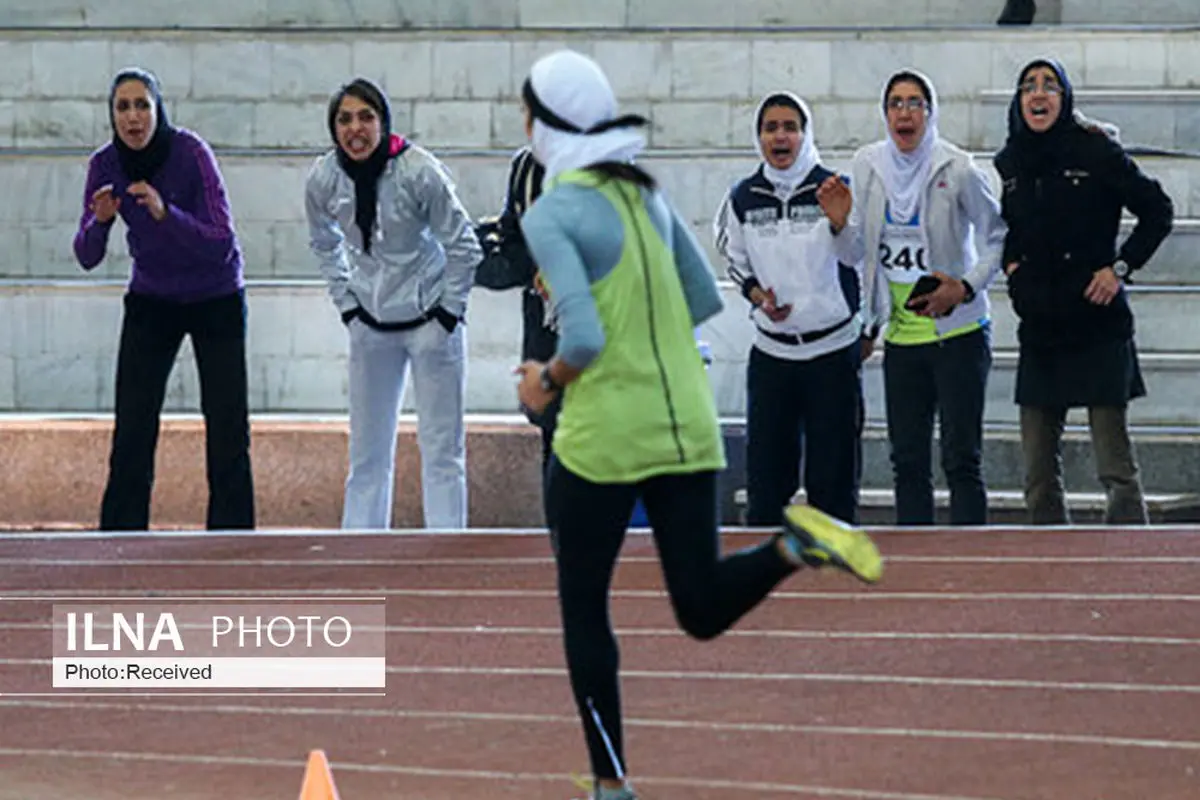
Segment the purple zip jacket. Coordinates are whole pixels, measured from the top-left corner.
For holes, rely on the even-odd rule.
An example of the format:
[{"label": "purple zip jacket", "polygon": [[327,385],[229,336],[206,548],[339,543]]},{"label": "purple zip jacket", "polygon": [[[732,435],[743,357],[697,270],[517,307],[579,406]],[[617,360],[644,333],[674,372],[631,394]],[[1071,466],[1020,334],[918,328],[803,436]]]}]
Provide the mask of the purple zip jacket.
[{"label": "purple zip jacket", "polygon": [[109,183],[120,202],[118,214],[127,226],[127,242],[133,259],[128,291],[176,302],[189,303],[233,294],[244,286],[243,259],[223,181],[214,155],[207,143],[190,130],[174,129],[170,154],[160,171],[149,183],[160,193],[167,208],[167,215],[160,223],[126,191],[130,182],[124,175],[112,142],[96,150],[90,158],[83,203],[84,209],[74,241],[75,256],[86,271],[95,268],[105,256],[112,223],[99,223],[88,207],[94,191]]}]

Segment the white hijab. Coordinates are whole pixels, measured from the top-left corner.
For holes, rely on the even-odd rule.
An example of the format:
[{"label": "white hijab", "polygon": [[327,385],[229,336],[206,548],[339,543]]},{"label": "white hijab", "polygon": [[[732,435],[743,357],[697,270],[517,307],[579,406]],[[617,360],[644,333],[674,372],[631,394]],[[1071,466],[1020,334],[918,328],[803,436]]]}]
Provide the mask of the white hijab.
[{"label": "white hijab", "polygon": [[[783,200],[787,200],[813,168],[819,163],[820,155],[815,144],[812,115],[809,108],[803,100],[789,91],[770,92],[760,102],[755,112],[753,122],[754,126],[753,135],[756,150],[763,159],[763,174],[775,187],[777,196]],[[785,97],[794,102],[801,110],[802,121],[800,150],[792,165],[783,171],[770,165],[763,148],[759,123],[769,100],[780,97]],[[771,106],[786,105],[772,102]]]},{"label": "white hijab", "polygon": [[934,146],[940,135],[938,129],[939,104],[935,87],[928,77],[916,70],[906,69],[893,74],[885,84],[881,109],[886,129],[887,123],[887,88],[897,76],[904,74],[915,75],[929,92],[929,108],[926,114],[926,124],[922,140],[912,152],[906,153],[899,150],[888,130],[884,149],[874,151],[874,165],[882,176],[893,221],[900,223],[910,221],[917,212],[921,197],[930,176],[933,161],[932,154]]},{"label": "white hijab", "polygon": [[[639,117],[629,116],[625,124],[595,133],[587,132],[594,127],[618,119],[618,105],[609,81],[598,64],[588,57],[570,50],[561,50],[539,59],[532,68],[527,84],[538,102],[561,122],[576,130],[565,130],[541,120],[535,110],[531,143],[534,156],[545,168],[545,182],[563,172],[606,161],[631,162],[646,146],[645,136],[637,129]],[[534,110],[526,96],[526,103]]]}]

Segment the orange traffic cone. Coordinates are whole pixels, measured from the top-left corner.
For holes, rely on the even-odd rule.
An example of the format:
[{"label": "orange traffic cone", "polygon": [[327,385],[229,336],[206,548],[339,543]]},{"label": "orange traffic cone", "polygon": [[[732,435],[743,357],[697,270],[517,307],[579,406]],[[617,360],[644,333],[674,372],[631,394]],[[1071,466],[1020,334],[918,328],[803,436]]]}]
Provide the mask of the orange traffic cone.
[{"label": "orange traffic cone", "polygon": [[314,750],[310,752],[300,793],[299,800],[340,800],[328,761],[323,750]]}]

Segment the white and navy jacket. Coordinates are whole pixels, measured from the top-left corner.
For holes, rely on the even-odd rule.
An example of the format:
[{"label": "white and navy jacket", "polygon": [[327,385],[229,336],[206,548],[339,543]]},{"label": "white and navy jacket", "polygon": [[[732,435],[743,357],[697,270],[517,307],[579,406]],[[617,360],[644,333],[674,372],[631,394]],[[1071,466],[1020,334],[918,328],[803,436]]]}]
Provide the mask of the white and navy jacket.
[{"label": "white and navy jacket", "polygon": [[717,250],[728,261],[728,273],[746,298],[755,287],[774,290],[777,305],[792,304],[790,316],[780,322],[773,322],[758,307],[752,308],[751,317],[757,328],[755,347],[772,356],[792,360],[808,360],[858,343],[862,329],[860,314],[860,266],[842,263],[837,254],[841,248],[817,199],[817,190],[823,181],[834,173],[818,165],[802,180],[786,201],[778,196],[774,185],[765,177],[761,165],[754,174],[734,185],[724,197],[713,224]]}]

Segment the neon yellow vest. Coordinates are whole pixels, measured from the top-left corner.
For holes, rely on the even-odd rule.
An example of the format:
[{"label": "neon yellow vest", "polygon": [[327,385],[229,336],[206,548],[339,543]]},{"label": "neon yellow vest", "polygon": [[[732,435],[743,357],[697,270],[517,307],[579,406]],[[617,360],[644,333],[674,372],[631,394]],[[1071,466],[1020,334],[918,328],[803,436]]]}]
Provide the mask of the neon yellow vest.
[{"label": "neon yellow vest", "polygon": [[605,339],[600,354],[566,390],[553,441],[554,454],[569,470],[594,483],[634,483],[653,476],[723,469],[725,457],[713,392],[694,338],[693,324],[672,252],[653,224],[637,186],[575,169],[556,176],[546,190],[561,182],[590,187],[602,194],[619,214],[624,230],[621,258],[613,270],[590,285]]},{"label": "neon yellow vest", "polygon": [[[899,241],[916,240],[894,251],[885,241],[881,261],[885,253],[889,263],[883,264],[889,288],[891,303],[891,312],[884,338],[886,342],[898,345],[921,345],[941,341],[978,330],[982,324],[978,322],[973,322],[942,334],[938,332],[935,320],[918,314],[906,308],[917,278],[926,273],[924,247],[920,240],[919,213],[910,222],[898,225],[893,222],[889,208],[885,212],[884,238],[888,238],[888,228],[909,232],[896,234]],[[902,274],[904,279],[896,279]]]}]

